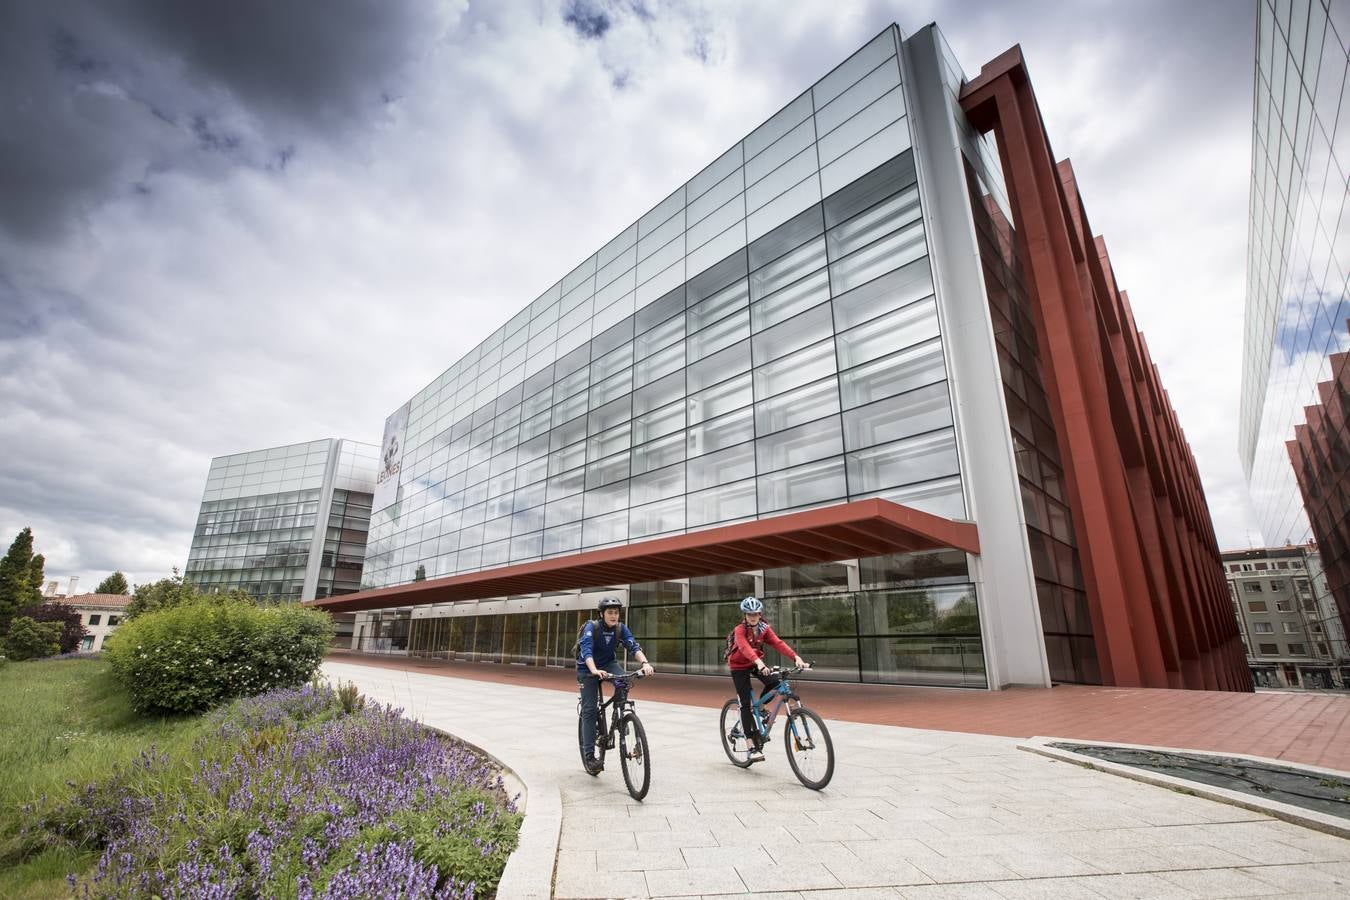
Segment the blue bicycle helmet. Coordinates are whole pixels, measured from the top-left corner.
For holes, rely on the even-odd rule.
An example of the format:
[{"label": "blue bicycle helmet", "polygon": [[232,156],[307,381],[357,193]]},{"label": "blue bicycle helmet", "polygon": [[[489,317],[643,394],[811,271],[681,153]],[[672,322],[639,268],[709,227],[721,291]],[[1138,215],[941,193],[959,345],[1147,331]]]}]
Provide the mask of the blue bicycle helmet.
[{"label": "blue bicycle helmet", "polygon": [[752,595],[743,599],[740,604],[740,609],[742,613],[763,613],[764,609],[764,603]]}]

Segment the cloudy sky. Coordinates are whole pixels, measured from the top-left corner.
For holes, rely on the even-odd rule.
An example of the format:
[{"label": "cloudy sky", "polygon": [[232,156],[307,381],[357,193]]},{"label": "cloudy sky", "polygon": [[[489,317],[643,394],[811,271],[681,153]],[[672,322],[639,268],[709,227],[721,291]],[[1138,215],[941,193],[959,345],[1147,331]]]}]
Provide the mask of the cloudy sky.
[{"label": "cloudy sky", "polygon": [[1073,158],[1094,229],[1104,236],[1195,451],[1223,547],[1259,540],[1238,465],[1236,435],[1247,220],[1255,3],[1063,2],[748,3],[646,0],[494,0],[490,3],[353,0],[181,4],[166,0],[0,3],[0,538],[31,524],[51,577],[81,576],[85,589],[116,567],[143,582],[184,564],[210,457],[331,435],[377,441],[386,415],[524,304],[892,20],[910,32],[936,19],[969,72],[1016,42],[1026,54],[1057,155]]}]

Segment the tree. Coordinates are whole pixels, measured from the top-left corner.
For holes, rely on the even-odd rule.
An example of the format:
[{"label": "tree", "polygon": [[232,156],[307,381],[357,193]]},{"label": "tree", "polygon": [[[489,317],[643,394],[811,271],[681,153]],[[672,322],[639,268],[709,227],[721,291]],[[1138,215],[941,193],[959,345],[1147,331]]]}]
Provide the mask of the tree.
[{"label": "tree", "polygon": [[25,527],[18,533],[5,556],[0,561],[0,632],[5,631],[18,608],[28,604],[30,596],[27,592],[30,569],[33,557],[32,550],[32,534],[30,528]]},{"label": "tree", "polygon": [[36,554],[31,558],[28,573],[27,593],[26,604],[41,604],[43,600],[42,592],[44,583],[44,576],[45,558],[43,554]]},{"label": "tree", "polygon": [[56,655],[60,648],[61,624],[53,622],[37,622],[28,616],[15,617],[3,642],[5,654],[8,658],[16,660],[26,660]]},{"label": "tree", "polygon": [[72,653],[78,650],[83,639],[89,634],[82,621],[81,614],[74,608],[64,603],[54,602],[36,604],[22,608],[17,612],[17,616],[30,618],[39,623],[48,622],[61,624],[61,631],[59,637],[59,653]]},{"label": "tree", "polygon": [[130,592],[128,583],[123,573],[120,570],[113,573],[101,581],[95,589],[95,593],[119,594],[126,595]]},{"label": "tree", "polygon": [[241,601],[256,605],[256,600],[246,591],[240,588],[203,594],[190,582],[184,579],[175,567],[171,576],[149,584],[137,585],[133,592],[133,598],[126,608],[125,618],[129,620],[149,612],[172,608],[199,599],[212,603],[219,604],[229,601]]}]

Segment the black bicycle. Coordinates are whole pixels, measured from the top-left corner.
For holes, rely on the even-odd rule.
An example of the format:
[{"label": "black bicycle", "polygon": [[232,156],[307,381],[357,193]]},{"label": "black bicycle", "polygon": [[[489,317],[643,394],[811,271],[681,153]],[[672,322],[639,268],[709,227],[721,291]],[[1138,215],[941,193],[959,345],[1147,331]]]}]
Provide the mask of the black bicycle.
[{"label": "black bicycle", "polygon": [[[608,700],[603,700],[603,690],[597,690],[601,700],[598,706],[594,753],[598,764],[593,768],[588,765],[584,746],[581,750],[583,766],[589,775],[598,776],[603,767],[606,751],[617,748],[626,785],[631,796],[638,801],[643,800],[649,790],[651,772],[649,746],[642,723],[636,714],[634,701],[629,699],[630,679],[644,677],[639,669],[604,679],[613,683],[613,692]],[[583,739],[582,730],[581,703],[578,699],[578,745],[582,746]],[[610,712],[610,723],[605,725],[605,714],[607,707]]]},{"label": "black bicycle", "polygon": [[[802,784],[816,791],[824,788],[832,778],[834,767],[833,745],[828,730],[818,714],[802,705],[787,676],[803,672],[803,667],[772,667],[769,672],[782,678],[776,686],[765,690],[753,703],[753,714],[763,742],[769,743],[772,726],[778,714],[786,707],[787,719],[784,731],[784,743],[790,767]],[[740,702],[736,696],[724,703],[720,719],[720,731],[723,748],[731,762],[738,767],[746,768],[753,764],[750,755],[754,745],[742,732]]]}]

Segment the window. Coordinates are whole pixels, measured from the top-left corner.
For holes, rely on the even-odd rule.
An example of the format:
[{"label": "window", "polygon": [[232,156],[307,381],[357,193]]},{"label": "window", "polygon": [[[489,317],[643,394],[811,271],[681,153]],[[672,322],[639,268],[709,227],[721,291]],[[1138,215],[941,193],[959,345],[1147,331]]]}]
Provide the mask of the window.
[{"label": "window", "polygon": [[1285,621],[1283,624],[1283,629],[1285,634],[1298,634],[1300,630],[1297,623],[1290,621]]},{"label": "window", "polygon": [[1263,588],[1259,582],[1252,581],[1244,582],[1244,589],[1250,593],[1259,593],[1263,592]]},{"label": "window", "polygon": [[1253,632],[1260,634],[1269,634],[1273,633],[1273,627],[1272,623],[1266,622],[1256,622],[1253,626]]},{"label": "window", "polygon": [[1293,612],[1292,601],[1288,600],[1276,600],[1276,609],[1280,612]]},{"label": "window", "polygon": [[1288,651],[1290,655],[1299,656],[1307,655],[1306,646],[1302,643],[1290,643],[1288,646]]},{"label": "window", "polygon": [[1288,569],[1290,564],[1286,561],[1280,561],[1276,563],[1276,568],[1281,569]]},{"label": "window", "polygon": [[1270,643],[1263,643],[1258,645],[1258,653],[1265,655],[1278,655],[1278,648],[1276,644]]},{"label": "window", "polygon": [[1255,569],[1258,571],[1264,571],[1268,569],[1268,564],[1264,562],[1259,562],[1255,564]]},{"label": "window", "polygon": [[1267,611],[1267,604],[1263,601],[1249,601],[1248,604],[1249,611],[1256,613],[1257,612],[1261,612],[1263,613]]},{"label": "window", "polygon": [[1252,571],[1252,564],[1241,564],[1241,571]]},{"label": "window", "polygon": [[114,615],[110,615],[107,624],[109,627],[113,627],[117,626],[120,622],[120,616]]},{"label": "window", "polygon": [[1270,583],[1270,589],[1272,592],[1276,592],[1285,590],[1285,582],[1282,580],[1272,580]]},{"label": "window", "polygon": [[93,636],[86,636],[81,639],[80,650],[83,652],[90,652],[93,648],[94,640],[95,640]]},{"label": "window", "polygon": [[88,624],[91,626],[98,626],[101,622],[101,614],[90,614],[88,618]]}]

